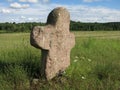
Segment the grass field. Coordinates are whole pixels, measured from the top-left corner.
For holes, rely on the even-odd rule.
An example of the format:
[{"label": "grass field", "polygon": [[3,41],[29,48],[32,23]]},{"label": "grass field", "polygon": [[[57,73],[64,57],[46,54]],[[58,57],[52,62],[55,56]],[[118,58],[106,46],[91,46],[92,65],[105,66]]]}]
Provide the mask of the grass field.
[{"label": "grass field", "polygon": [[[95,32],[74,32],[76,37],[76,44],[74,48],[72,49],[71,54],[71,64],[69,68],[65,71],[62,77],[55,77],[53,80],[49,81],[44,81],[46,80],[40,78],[39,76],[40,66],[40,50],[37,49],[31,46],[29,42],[29,33],[14,33],[0,34],[0,90],[120,90],[120,31],[97,31],[99,32],[93,31]],[[39,78],[39,80],[36,84],[37,79],[35,78]]]}]

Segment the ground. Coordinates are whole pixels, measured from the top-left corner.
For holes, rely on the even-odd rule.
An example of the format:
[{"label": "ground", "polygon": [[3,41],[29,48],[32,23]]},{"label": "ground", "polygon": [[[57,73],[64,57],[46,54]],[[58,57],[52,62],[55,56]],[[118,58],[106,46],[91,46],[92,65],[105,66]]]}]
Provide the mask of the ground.
[{"label": "ground", "polygon": [[[39,50],[35,48],[30,45],[29,36],[30,38],[29,33],[8,33],[0,34],[0,86],[0,90],[27,90],[31,88],[31,89],[36,90],[119,90],[120,88],[120,55],[120,31],[94,31],[86,32],[82,31],[84,32],[74,32],[76,37],[76,44],[74,48],[72,49],[71,54],[71,64],[69,68],[63,73],[63,76],[59,77],[55,77],[54,79],[50,81],[46,81],[40,78],[39,74],[40,66],[40,50]],[[36,82],[32,82],[36,80],[38,81]]]}]

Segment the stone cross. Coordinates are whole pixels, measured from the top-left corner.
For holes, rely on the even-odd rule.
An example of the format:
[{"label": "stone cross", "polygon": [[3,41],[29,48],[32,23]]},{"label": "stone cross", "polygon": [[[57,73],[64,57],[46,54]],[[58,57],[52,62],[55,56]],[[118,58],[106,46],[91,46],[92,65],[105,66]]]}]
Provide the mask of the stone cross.
[{"label": "stone cross", "polygon": [[57,75],[61,74],[70,64],[70,52],[72,48],[75,44],[75,39],[74,34],[73,34],[69,32],[70,16],[69,12],[64,8],[63,7],[60,7],[53,9],[50,13],[47,20],[46,26],[35,26],[31,32],[30,39],[30,41],[31,45],[39,49],[41,49],[41,55],[42,53],[41,62],[41,75],[47,79],[48,80],[52,79],[53,78]]}]

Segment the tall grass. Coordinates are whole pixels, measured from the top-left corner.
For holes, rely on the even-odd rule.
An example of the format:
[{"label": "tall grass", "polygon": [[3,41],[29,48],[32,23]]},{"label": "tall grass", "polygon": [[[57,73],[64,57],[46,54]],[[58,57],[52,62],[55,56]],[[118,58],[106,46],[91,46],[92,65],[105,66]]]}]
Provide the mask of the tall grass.
[{"label": "tall grass", "polygon": [[[40,50],[37,49],[31,46],[29,42],[29,33],[0,34],[0,86],[0,90],[30,90],[28,89],[35,90],[119,90],[120,88],[120,55],[120,37],[119,39],[118,35],[120,32],[111,32],[105,33],[105,38],[103,34],[99,34],[103,36],[96,36],[100,33],[104,33],[102,32],[97,32],[93,34],[92,32],[84,32],[78,33],[80,32],[74,32],[76,36],[76,44],[74,48],[72,49],[71,54],[71,64],[69,68],[65,71],[62,77],[56,77],[50,81],[47,81],[39,77],[40,69]],[[111,36],[109,36],[114,34],[115,37],[110,38],[112,37]],[[39,80],[35,82],[36,78],[40,79]]]},{"label": "tall grass", "polygon": [[[68,73],[72,76],[70,77],[79,80],[80,78],[83,79],[83,80],[79,82],[82,83],[82,85],[80,83],[79,87],[80,90],[118,90],[120,87],[119,88],[120,80],[120,75],[119,77],[120,71],[120,45],[120,40],[118,39],[98,39],[90,37],[91,38],[83,38],[85,39],[76,38],[76,43],[77,43],[75,47],[72,51],[71,57],[72,59],[72,64],[68,71]],[[80,86],[83,86],[83,89],[82,87]],[[74,74],[71,74],[72,73]]]}]

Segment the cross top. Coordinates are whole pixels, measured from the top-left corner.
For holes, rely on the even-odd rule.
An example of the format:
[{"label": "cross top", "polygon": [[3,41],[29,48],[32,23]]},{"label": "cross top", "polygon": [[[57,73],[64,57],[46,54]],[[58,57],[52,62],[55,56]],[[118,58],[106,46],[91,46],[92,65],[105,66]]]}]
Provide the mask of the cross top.
[{"label": "cross top", "polygon": [[70,19],[70,15],[68,11],[66,11],[68,10],[63,7],[59,7],[57,8],[56,8],[50,12],[49,16],[48,14],[47,24],[50,24],[56,27],[62,28],[60,27],[67,27],[64,29],[69,30]]}]

